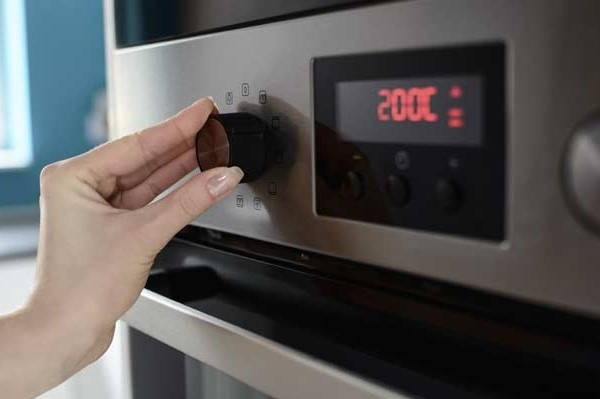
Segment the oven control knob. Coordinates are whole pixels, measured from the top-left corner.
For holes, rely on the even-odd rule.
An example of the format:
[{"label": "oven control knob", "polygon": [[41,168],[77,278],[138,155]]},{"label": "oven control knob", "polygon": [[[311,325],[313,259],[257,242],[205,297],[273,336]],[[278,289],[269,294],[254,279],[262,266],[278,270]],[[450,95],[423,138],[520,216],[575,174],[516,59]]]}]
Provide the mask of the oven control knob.
[{"label": "oven control knob", "polygon": [[259,118],[249,113],[230,113],[210,116],[206,123],[198,133],[196,139],[196,150],[198,163],[201,171],[221,166],[239,166],[244,172],[243,182],[249,182],[257,179],[266,168],[267,162],[269,132],[267,124]]},{"label": "oven control knob", "polygon": [[600,112],[586,119],[576,129],[568,144],[564,159],[563,170],[564,186],[567,197],[575,213],[586,226],[600,233]]}]

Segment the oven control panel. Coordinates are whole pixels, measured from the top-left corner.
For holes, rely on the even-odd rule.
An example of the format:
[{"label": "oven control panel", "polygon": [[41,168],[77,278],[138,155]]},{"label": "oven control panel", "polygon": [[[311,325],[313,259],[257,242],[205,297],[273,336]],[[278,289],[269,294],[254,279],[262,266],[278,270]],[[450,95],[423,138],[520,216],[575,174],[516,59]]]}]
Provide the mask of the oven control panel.
[{"label": "oven control panel", "polygon": [[275,244],[299,259],[317,253],[380,268],[429,277],[532,302],[600,316],[600,228],[598,148],[600,94],[600,3],[596,0],[555,0],[418,0],[412,1],[356,2],[355,6],[240,27],[228,25],[221,30],[179,38],[118,47],[117,32],[107,30],[108,93],[111,131],[114,136],[135,132],[169,117],[200,97],[213,95],[221,115],[212,119],[198,139],[198,159],[203,170],[217,164],[244,163],[248,178],[232,193],[192,223],[196,226]]},{"label": "oven control panel", "polygon": [[313,82],[316,212],[322,215],[499,241],[505,239],[505,90],[505,49],[502,43],[476,46],[419,50],[318,58],[313,61]]}]

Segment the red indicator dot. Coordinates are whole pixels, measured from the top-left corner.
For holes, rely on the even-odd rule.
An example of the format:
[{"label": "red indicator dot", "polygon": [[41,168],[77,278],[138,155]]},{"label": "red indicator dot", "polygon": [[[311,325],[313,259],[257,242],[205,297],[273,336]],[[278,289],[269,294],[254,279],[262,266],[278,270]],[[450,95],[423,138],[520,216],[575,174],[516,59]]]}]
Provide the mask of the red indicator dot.
[{"label": "red indicator dot", "polygon": [[451,128],[460,128],[464,127],[464,122],[462,119],[456,118],[452,118],[448,120],[448,126]]},{"label": "red indicator dot", "polygon": [[450,108],[448,111],[448,115],[449,117],[458,118],[462,117],[464,114],[464,112],[462,108]]},{"label": "red indicator dot", "polygon": [[463,90],[459,85],[455,85],[453,86],[452,86],[449,92],[450,97],[454,99],[457,99],[462,97],[464,93],[463,94]]}]

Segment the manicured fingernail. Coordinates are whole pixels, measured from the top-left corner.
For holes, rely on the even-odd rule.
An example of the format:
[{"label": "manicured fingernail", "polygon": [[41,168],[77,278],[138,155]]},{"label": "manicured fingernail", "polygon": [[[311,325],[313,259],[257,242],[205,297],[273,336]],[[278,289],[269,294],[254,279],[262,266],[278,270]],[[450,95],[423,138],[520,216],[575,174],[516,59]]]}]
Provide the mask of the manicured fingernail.
[{"label": "manicured fingernail", "polygon": [[213,176],[208,180],[207,185],[207,189],[214,198],[218,198],[222,197],[227,194],[234,189],[241,180],[244,175],[243,171],[238,167],[234,166],[223,170],[222,172]]},{"label": "manicured fingernail", "polygon": [[216,102],[212,96],[207,96],[207,97],[213,104],[214,108],[218,114],[220,112],[219,108]]}]

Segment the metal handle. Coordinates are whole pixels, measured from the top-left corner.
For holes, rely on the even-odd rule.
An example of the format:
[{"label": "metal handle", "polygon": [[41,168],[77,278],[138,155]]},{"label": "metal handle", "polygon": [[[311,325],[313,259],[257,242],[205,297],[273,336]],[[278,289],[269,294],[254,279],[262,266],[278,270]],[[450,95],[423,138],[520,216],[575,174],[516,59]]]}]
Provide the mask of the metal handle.
[{"label": "metal handle", "polygon": [[270,396],[281,399],[328,398],[362,399],[371,398],[408,398],[408,397],[372,383],[352,374],[344,372],[321,361],[284,346],[145,289],[136,303],[123,318],[129,325],[187,355],[227,374]]}]

